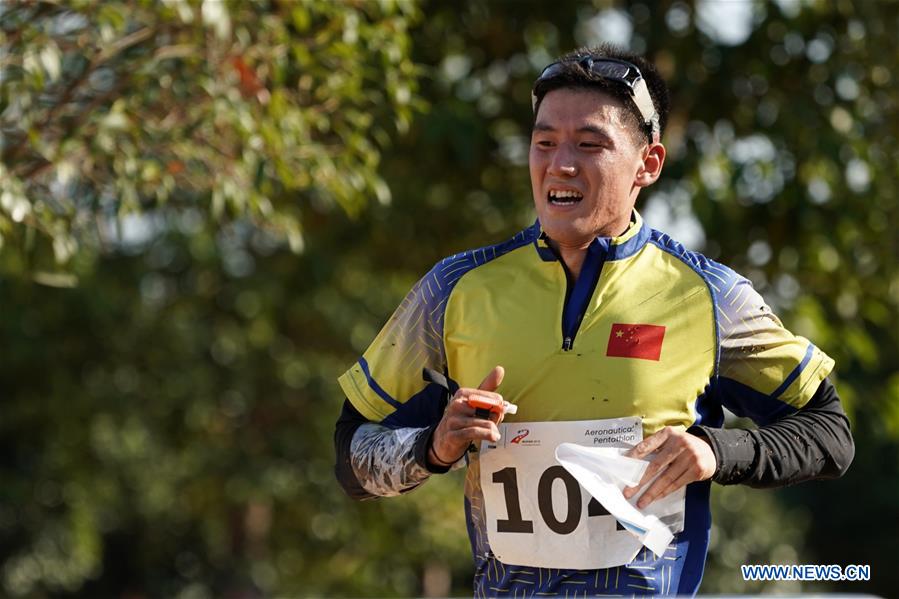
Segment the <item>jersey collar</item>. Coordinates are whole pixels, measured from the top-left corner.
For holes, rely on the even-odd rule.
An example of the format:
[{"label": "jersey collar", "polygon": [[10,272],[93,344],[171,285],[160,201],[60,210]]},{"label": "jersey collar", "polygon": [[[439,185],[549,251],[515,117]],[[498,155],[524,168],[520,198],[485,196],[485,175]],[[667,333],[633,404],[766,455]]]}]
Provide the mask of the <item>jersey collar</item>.
[{"label": "jersey collar", "polygon": [[[593,251],[602,251],[606,260],[618,260],[627,258],[637,253],[646,243],[650,237],[650,231],[637,211],[633,210],[630,224],[625,232],[616,237],[596,237],[589,248]],[[554,261],[558,259],[548,244],[549,239],[537,219],[529,231],[536,236],[534,244],[539,256],[545,261]]]}]

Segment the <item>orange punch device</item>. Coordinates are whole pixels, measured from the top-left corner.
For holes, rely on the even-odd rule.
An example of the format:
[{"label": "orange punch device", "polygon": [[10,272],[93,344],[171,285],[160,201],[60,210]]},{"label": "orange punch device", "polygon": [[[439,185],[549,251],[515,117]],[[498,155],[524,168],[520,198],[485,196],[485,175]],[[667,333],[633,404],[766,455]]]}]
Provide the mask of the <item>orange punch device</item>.
[{"label": "orange punch device", "polygon": [[471,397],[467,399],[467,404],[471,407],[475,408],[475,414],[478,418],[489,419],[492,412],[496,414],[501,417],[504,413],[513,414],[517,413],[517,405],[501,400],[490,399],[483,397]]}]

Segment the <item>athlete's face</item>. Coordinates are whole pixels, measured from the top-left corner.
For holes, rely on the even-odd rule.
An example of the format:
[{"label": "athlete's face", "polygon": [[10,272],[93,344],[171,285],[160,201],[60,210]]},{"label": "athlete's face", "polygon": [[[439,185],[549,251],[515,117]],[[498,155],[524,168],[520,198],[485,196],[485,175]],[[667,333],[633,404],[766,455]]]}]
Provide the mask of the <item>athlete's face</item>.
[{"label": "athlete's face", "polygon": [[[585,247],[596,236],[615,237],[626,230],[639,189],[656,180],[661,169],[657,150],[651,153],[649,144],[636,142],[626,119],[626,110],[621,101],[601,91],[563,88],[548,92],[540,105],[533,131],[529,155],[530,174],[535,205],[542,227],[552,240],[565,247]],[[649,177],[646,163],[658,167]]]}]

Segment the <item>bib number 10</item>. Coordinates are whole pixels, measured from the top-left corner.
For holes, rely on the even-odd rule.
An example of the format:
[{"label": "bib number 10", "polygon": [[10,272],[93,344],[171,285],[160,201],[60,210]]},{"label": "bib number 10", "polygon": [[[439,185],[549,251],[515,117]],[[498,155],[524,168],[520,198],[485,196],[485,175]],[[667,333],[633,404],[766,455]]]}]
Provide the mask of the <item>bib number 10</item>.
[{"label": "bib number 10", "polygon": [[[582,513],[582,497],[579,483],[563,466],[556,465],[545,469],[540,476],[537,488],[537,503],[540,515],[547,526],[554,532],[560,535],[570,534],[576,530],[580,522]],[[522,514],[517,477],[517,468],[507,467],[493,473],[492,482],[502,484],[508,519],[497,520],[497,531],[501,533],[533,533],[533,521],[524,519]],[[552,487],[557,480],[561,480],[565,488],[566,502],[564,519],[557,519],[552,500]],[[587,517],[610,515],[608,511],[592,496],[587,506]],[[623,526],[616,521],[616,530],[624,530]]]}]

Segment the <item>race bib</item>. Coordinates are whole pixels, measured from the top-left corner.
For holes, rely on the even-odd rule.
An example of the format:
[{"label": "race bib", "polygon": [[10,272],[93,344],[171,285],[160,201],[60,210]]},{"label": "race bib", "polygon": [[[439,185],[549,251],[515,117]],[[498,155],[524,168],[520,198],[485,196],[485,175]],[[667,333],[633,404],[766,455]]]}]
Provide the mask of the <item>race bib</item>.
[{"label": "race bib", "polygon": [[[629,448],[642,441],[642,422],[636,417],[614,419],[566,422],[520,422],[499,424],[502,440],[497,444],[483,442],[480,451],[480,479],[485,505],[488,539],[492,552],[502,563],[547,568],[596,569],[613,567],[631,563],[644,545],[629,532],[595,499],[590,496],[570,473],[556,461],[554,453],[558,445],[566,442],[593,447]],[[655,501],[642,512],[658,516],[675,533],[683,531],[684,488],[663,499]]]}]

